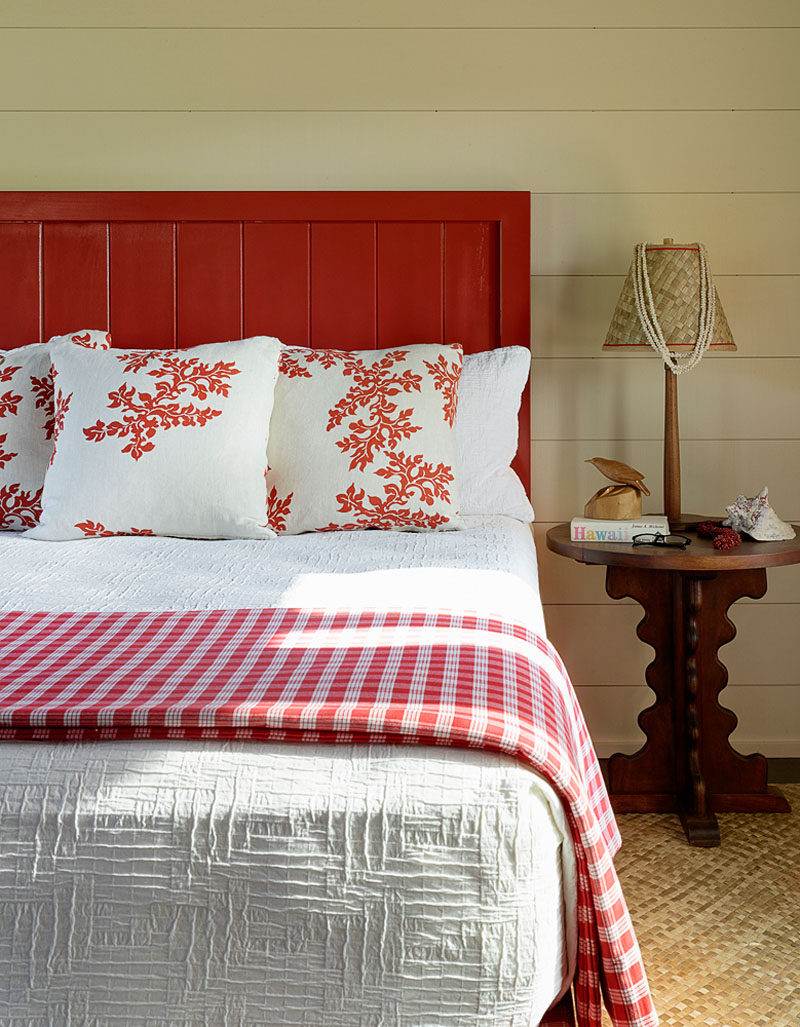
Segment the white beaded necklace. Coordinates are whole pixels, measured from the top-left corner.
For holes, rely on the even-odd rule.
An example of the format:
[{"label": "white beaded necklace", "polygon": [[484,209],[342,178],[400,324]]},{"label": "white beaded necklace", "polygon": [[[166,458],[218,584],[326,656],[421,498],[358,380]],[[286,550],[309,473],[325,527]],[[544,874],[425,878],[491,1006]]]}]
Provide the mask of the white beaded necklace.
[{"label": "white beaded necklace", "polygon": [[646,336],[653,349],[660,354],[664,362],[674,374],[680,374],[693,368],[699,363],[712,340],[715,321],[715,292],[706,258],[705,247],[698,243],[700,270],[700,311],[698,333],[691,353],[684,356],[673,354],[668,347],[658,320],[649,279],[646,254],[648,243],[644,242],[635,245],[634,274],[634,294],[637,312]]}]

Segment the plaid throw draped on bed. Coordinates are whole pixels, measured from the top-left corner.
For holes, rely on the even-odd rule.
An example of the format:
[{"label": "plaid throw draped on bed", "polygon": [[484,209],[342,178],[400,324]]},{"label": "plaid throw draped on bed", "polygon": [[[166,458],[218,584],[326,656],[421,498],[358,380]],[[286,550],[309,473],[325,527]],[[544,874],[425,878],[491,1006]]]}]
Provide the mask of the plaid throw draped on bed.
[{"label": "plaid throw draped on bed", "polygon": [[[56,741],[146,737],[256,738],[326,742],[419,742],[476,747],[510,753],[545,775],[564,802],[575,842],[578,871],[578,960],[574,994],[578,1025],[600,1027],[602,992],[615,1025],[651,1027],[657,1023],[639,950],[612,861],[620,841],[598,765],[576,697],[562,663],[551,644],[519,625],[472,615],[444,612],[357,612],[275,609],[142,613],[10,613],[0,615],[0,738]],[[574,1023],[569,994],[543,1021],[558,1026]]]}]

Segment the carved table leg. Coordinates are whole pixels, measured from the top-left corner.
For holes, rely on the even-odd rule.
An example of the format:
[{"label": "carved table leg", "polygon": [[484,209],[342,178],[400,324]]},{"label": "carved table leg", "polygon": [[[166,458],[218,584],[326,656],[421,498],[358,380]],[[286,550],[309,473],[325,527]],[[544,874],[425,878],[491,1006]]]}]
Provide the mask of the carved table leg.
[{"label": "carved table leg", "polygon": [[672,719],[673,689],[671,572],[612,566],[607,568],[606,591],[614,599],[632,597],[644,608],[644,617],[637,627],[637,636],[655,649],[655,657],[646,670],[646,681],[655,694],[655,702],[639,714],[638,723],[646,737],[645,745],[633,755],[614,754],[609,761],[609,789],[616,812],[677,811],[677,792],[675,778],[675,747]]},{"label": "carved table leg", "polygon": [[760,754],[742,755],[730,745],[729,738],[737,723],[736,715],[719,702],[719,695],[727,684],[728,672],[717,656],[719,649],[734,638],[737,631],[727,615],[732,604],[742,597],[761,598],[767,589],[766,572],[763,568],[720,573],[715,577],[700,582],[702,591],[701,606],[698,615],[700,636],[697,654],[697,671],[699,682],[698,704],[702,736],[701,757],[711,809],[717,812],[787,812],[790,806],[779,791],[767,785],[767,760]]},{"label": "carved table leg", "polygon": [[689,578],[683,581],[678,578],[673,585],[681,593],[674,608],[682,614],[681,619],[675,618],[674,628],[678,630],[682,621],[685,627],[680,663],[676,658],[675,696],[679,699],[674,709],[678,756],[676,771],[679,795],[679,814],[687,838],[692,845],[704,847],[718,846],[720,842],[719,825],[709,804],[702,756],[705,739],[700,718],[702,702],[699,688],[698,651],[700,644],[700,615],[702,611],[703,595],[700,578]]},{"label": "carved table leg", "polygon": [[639,715],[639,721],[647,742],[632,756],[616,754],[609,760],[609,789],[616,812],[665,810],[679,812],[690,845],[711,846],[720,844],[715,812],[742,811],[788,811],[789,805],[780,793],[767,785],[767,761],[759,755],[742,756],[727,741],[737,722],[735,715],[719,703],[718,696],[727,683],[727,671],[717,656],[720,648],[735,637],[735,628],[726,614],[732,604],[744,596],[759,598],[766,592],[766,573],[762,568],[718,573],[665,571],[609,566],[605,585],[611,598],[634,597],[646,614],[636,630],[640,638],[655,648],[655,658],[646,670],[646,680],[657,696],[654,704]]}]

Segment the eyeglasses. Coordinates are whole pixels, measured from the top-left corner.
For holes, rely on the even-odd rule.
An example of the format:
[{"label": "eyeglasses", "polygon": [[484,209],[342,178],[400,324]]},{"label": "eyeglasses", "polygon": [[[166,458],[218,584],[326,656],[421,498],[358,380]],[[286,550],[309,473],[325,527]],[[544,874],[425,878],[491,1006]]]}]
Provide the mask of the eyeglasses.
[{"label": "eyeglasses", "polygon": [[646,533],[634,535],[632,539],[633,547],[649,545],[664,546],[685,549],[691,544],[691,539],[683,535],[675,534],[671,534],[665,535],[659,532],[653,533]]}]

